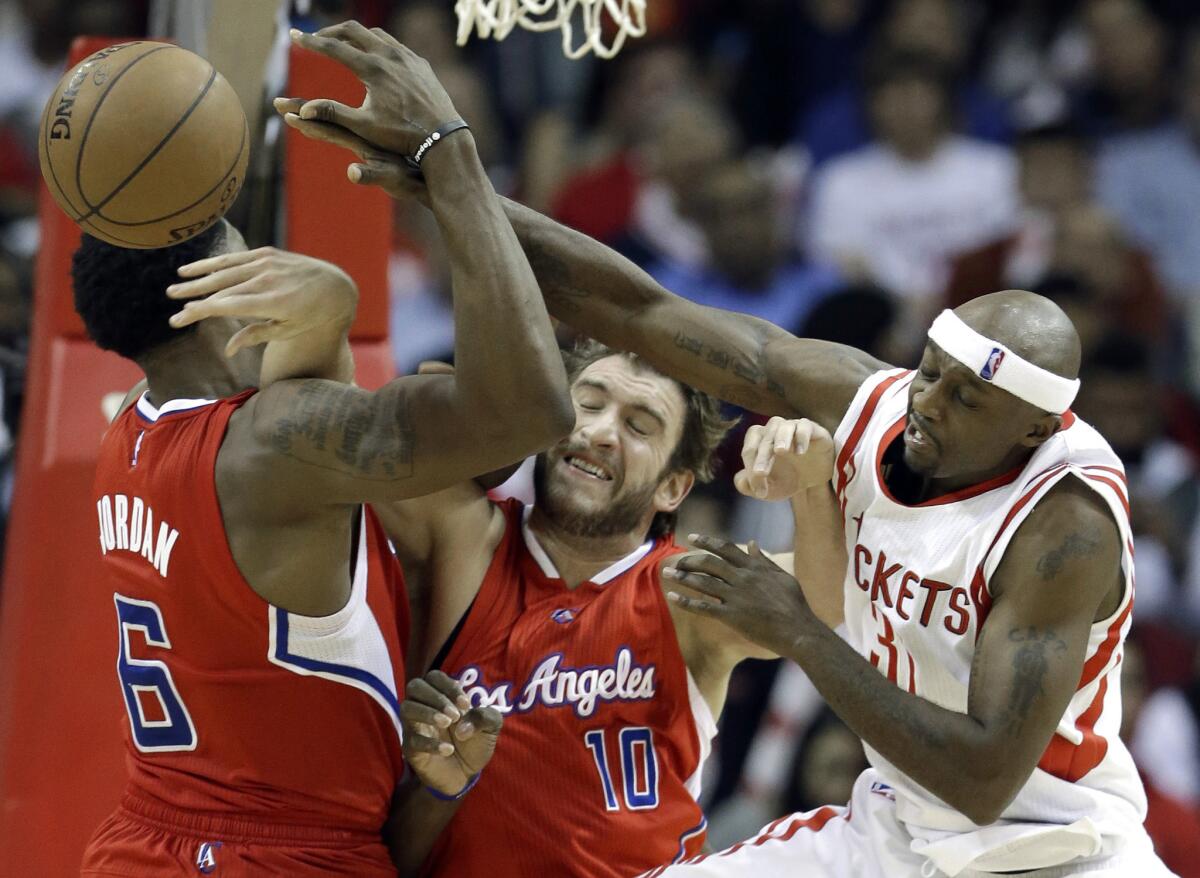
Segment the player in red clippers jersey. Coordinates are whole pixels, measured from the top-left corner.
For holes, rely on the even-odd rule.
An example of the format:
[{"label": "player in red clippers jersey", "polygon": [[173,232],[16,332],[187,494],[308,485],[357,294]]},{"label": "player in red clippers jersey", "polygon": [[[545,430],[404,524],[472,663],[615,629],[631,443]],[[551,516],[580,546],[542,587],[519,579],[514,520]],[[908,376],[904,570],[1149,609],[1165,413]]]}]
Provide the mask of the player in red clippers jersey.
[{"label": "player in red clippers jersey", "polygon": [[[728,428],[715,401],[656,372],[642,360],[592,344],[577,350],[570,360],[576,423],[574,433],[537,458],[535,506],[509,500],[494,504],[474,482],[380,510],[407,572],[417,606],[428,607],[424,639],[413,652],[457,679],[474,705],[490,705],[506,715],[503,743],[483,778],[443,833],[423,873],[432,876],[567,876],[616,878],[695,853],[703,844],[706,822],[697,801],[701,774],[734,665],[749,655],[770,656],[727,630],[670,608],[660,582],[660,570],[684,550],[672,537],[675,511],[696,481],[712,477],[710,456]],[[813,446],[807,474],[826,499],[823,520],[832,533],[836,512],[823,478],[832,468],[832,440]]]},{"label": "player in red clippers jersey", "polygon": [[[433,795],[407,784],[397,805],[397,862],[406,870],[420,858],[454,808],[436,797],[459,792],[481,762],[463,753],[486,744],[487,716],[467,714],[436,691],[401,708],[408,606],[400,573],[376,519],[364,503],[416,496],[511,462],[562,434],[571,421],[565,373],[527,263],[499,210],[478,210],[493,199],[469,133],[461,130],[426,152],[423,166],[455,270],[459,375],[401,378],[372,393],[334,380],[278,380],[282,363],[310,363],[306,373],[346,379],[345,332],[353,312],[353,284],[333,266],[270,251],[240,251],[224,225],[175,249],[125,252],[86,238],[74,262],[77,307],[96,342],[140,364],[149,389],[115,421],[103,440],[93,499],[116,620],[118,677],[128,715],[129,783],[118,811],[99,828],[84,857],[84,875],[139,876],[193,871],[226,875],[395,875],[382,833],[402,773],[401,718],[420,724],[413,746],[441,747],[442,760],[416,762]],[[275,324],[248,329],[226,315],[230,302],[254,298],[257,316],[271,318],[280,297],[309,283],[338,289],[349,302],[329,323],[258,353],[252,346],[267,337],[291,338]],[[457,115],[425,64],[406,50],[390,48],[377,59],[399,74],[392,105],[412,122],[397,145],[414,152],[424,135]],[[180,266],[210,256],[184,270],[180,297],[226,293],[190,303],[184,311],[165,292]],[[330,361],[314,354],[331,348],[331,336],[339,353]]]}]

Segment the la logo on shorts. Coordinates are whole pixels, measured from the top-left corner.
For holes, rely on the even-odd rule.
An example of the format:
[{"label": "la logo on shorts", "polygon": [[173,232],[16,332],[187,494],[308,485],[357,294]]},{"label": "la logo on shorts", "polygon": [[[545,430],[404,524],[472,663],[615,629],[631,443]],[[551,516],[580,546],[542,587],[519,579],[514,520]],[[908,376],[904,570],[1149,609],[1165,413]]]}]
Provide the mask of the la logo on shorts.
[{"label": "la logo on shorts", "polygon": [[217,866],[215,855],[216,850],[222,846],[222,842],[205,842],[200,845],[197,853],[196,864],[199,871],[203,874],[211,874],[216,870]]}]

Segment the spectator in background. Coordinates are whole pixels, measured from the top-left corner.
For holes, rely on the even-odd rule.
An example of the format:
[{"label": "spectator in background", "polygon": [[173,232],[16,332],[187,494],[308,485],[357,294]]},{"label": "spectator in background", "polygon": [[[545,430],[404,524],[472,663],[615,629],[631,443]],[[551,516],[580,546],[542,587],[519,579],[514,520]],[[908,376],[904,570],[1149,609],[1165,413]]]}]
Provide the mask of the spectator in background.
[{"label": "spectator in background", "polygon": [[[968,75],[967,65],[971,44],[965,5],[951,0],[895,0],[882,26],[873,55],[907,53],[923,57],[942,67],[950,90],[948,112],[962,117],[964,130],[972,137],[1004,143],[1010,139],[1011,132],[1006,105]],[[870,143],[874,120],[864,110],[863,88],[847,85],[817,103],[801,122],[798,138],[808,149],[815,165]]]},{"label": "spectator in background", "polygon": [[[1139,768],[1147,798],[1146,830],[1153,841],[1155,850],[1169,869],[1181,878],[1200,878],[1200,814],[1194,804],[1179,799],[1159,789],[1139,764]],[[1145,660],[1136,632],[1126,641],[1121,672],[1122,712],[1120,735],[1132,748],[1144,716],[1143,709],[1148,695]]]},{"label": "spectator in background", "polygon": [[1200,293],[1200,32],[1191,33],[1185,43],[1179,86],[1179,121],[1158,128],[1112,138],[1105,142],[1097,159],[1097,190],[1100,201],[1119,221],[1126,232],[1152,255],[1156,268],[1176,301],[1194,301]]},{"label": "spectator in background", "polygon": [[1125,466],[1137,558],[1137,618],[1142,624],[1151,619],[1181,622],[1186,601],[1179,584],[1185,567],[1187,544],[1198,502],[1196,465],[1190,452],[1167,435],[1167,400],[1165,390],[1156,378],[1152,350],[1144,340],[1122,331],[1111,331],[1085,359],[1080,372],[1081,388],[1074,409],[1106,438]]},{"label": "spectator in background", "polygon": [[1163,25],[1142,0],[1085,0],[1082,6],[1082,18],[1092,53],[1092,74],[1090,80],[1074,100],[1072,116],[1080,121],[1090,136],[1103,137],[1121,132],[1148,128],[1167,120],[1172,108],[1172,97],[1168,71],[1169,45]]},{"label": "spectator in background", "polygon": [[651,272],[661,284],[684,297],[701,304],[751,314],[790,330],[797,329],[813,306],[841,285],[840,274],[832,267],[802,262],[792,252],[783,213],[765,166],[747,159],[719,165],[695,182],[683,209],[702,230],[710,258],[708,266],[697,269],[667,262],[651,268]]},{"label": "spectator in background", "polygon": [[1007,148],[954,134],[950,82],[943,67],[922,56],[899,54],[879,57],[869,76],[866,103],[876,142],[818,168],[813,184],[810,249],[813,259],[837,262],[850,277],[874,282],[902,297],[911,308],[910,320],[923,326],[945,289],[954,256],[1013,233],[1017,218],[1016,162]]},{"label": "spectator in background", "polygon": [[[629,231],[641,177],[635,153],[650,131],[647,123],[655,119],[678,97],[701,92],[692,59],[682,45],[663,41],[628,44],[616,58],[597,68],[597,95],[592,100],[600,107],[595,122],[568,146],[558,141],[571,137],[564,125],[552,126],[542,120],[543,137],[556,142],[526,142],[529,153],[539,157],[538,162],[526,161],[522,169],[527,183],[539,192],[556,192],[551,201],[551,213],[559,220],[603,242],[614,243]],[[553,156],[557,156],[566,166],[556,166]]]},{"label": "spectator in background", "polygon": [[739,136],[732,119],[722,106],[697,95],[675,99],[648,126],[648,137],[634,155],[639,179],[628,227],[622,236],[613,243],[615,247],[641,265],[668,263],[686,270],[696,270],[708,265],[710,253],[703,229],[683,212],[684,204],[695,195],[697,184],[731,162],[739,149]]}]

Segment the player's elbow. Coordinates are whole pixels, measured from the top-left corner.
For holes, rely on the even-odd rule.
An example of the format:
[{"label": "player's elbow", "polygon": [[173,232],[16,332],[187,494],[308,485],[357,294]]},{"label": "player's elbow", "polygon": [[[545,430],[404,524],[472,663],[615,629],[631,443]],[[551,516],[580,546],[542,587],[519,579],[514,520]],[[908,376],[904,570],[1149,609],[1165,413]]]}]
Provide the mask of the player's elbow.
[{"label": "player's elbow", "polygon": [[1025,780],[1018,781],[1014,778],[1019,769],[1014,769],[1010,761],[1000,756],[982,756],[972,761],[971,778],[957,790],[956,801],[950,803],[976,824],[983,826],[995,823],[1012,802],[1023,785]]}]

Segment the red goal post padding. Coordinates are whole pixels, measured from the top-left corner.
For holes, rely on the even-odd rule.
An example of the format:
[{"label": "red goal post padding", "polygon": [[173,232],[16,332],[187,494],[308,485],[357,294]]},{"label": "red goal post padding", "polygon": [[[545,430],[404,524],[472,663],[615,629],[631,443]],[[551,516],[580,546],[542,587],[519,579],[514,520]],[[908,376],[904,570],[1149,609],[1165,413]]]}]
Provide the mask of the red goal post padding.
[{"label": "red goal post padding", "polygon": [[[83,847],[98,824],[117,803],[125,776],[121,728],[127,723],[115,672],[117,632],[111,594],[101,579],[95,512],[90,496],[98,445],[106,425],[100,404],[106,395],[125,392],[141,377],[135,366],[90,344],[74,308],[68,267],[80,233],[42,187],[39,204],[42,240],[36,268],[30,356],[0,606],[0,872],[29,878],[57,878],[77,873]],[[345,177],[346,155],[327,145],[309,142],[287,128],[284,188],[288,248],[337,262],[357,281],[362,296],[353,335],[360,384],[375,388],[393,376],[387,332],[387,262],[391,236],[391,205],[384,194],[352,185]],[[289,93],[329,96],[358,103],[363,89],[347,71],[316,55],[292,49]],[[69,66],[114,41],[108,38],[80,38],[72,45]]]}]

